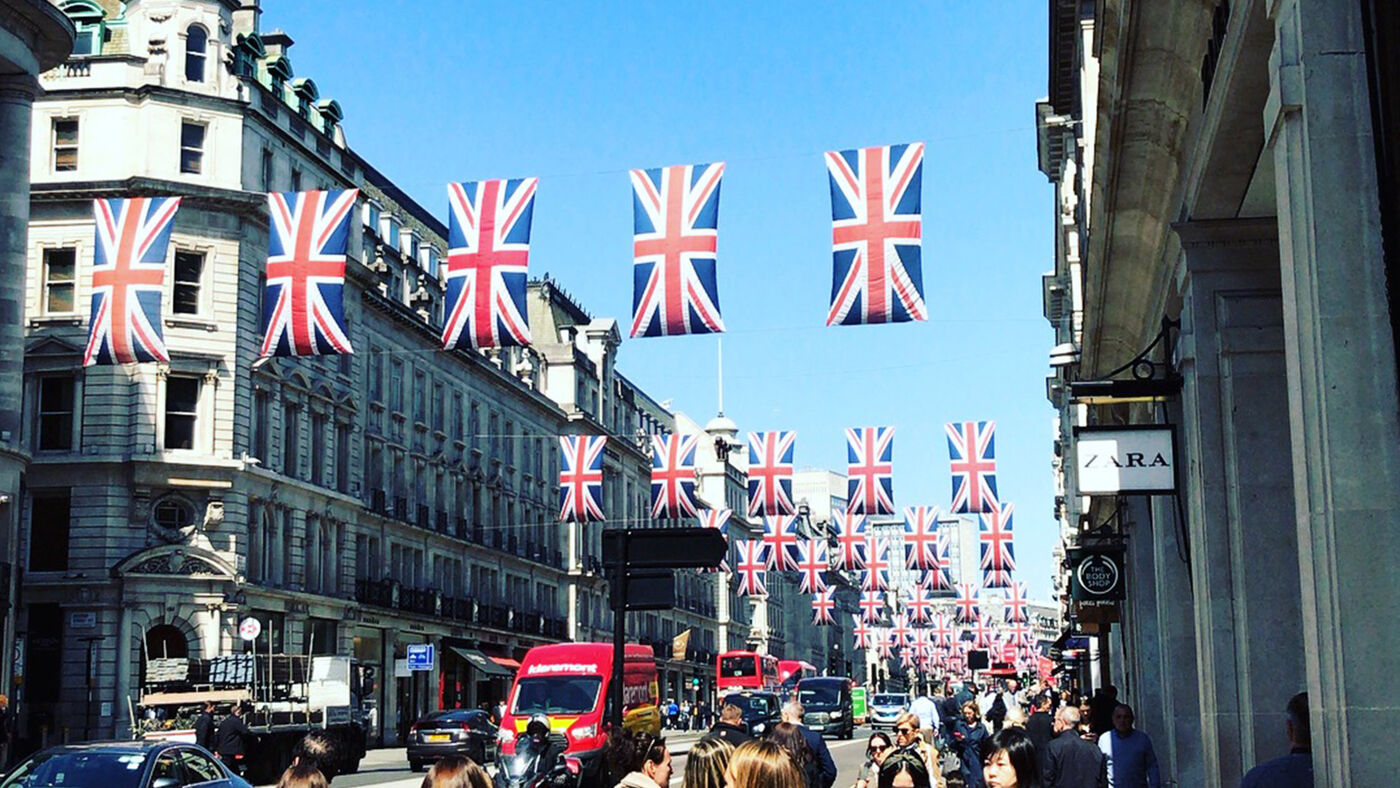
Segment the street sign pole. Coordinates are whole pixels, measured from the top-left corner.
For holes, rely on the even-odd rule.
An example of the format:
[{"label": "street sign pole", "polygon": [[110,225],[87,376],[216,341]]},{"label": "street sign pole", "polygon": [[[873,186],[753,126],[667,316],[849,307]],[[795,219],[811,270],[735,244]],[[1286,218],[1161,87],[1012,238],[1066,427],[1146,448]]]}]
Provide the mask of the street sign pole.
[{"label": "street sign pole", "polygon": [[614,565],[612,581],[621,592],[616,595],[614,607],[613,660],[612,683],[609,689],[612,701],[612,710],[610,722],[615,731],[621,731],[623,717],[624,681],[625,618],[627,606],[626,602],[628,593],[627,585],[628,547],[630,540],[630,530],[624,527],[621,531],[619,547]]}]

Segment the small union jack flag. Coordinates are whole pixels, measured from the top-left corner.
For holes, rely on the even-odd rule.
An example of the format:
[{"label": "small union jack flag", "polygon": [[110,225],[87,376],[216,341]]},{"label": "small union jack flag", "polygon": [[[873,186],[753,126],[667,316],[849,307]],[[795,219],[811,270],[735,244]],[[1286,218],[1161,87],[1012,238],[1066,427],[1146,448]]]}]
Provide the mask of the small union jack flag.
[{"label": "small union jack flag", "polygon": [[837,549],[832,567],[852,571],[862,569],[866,567],[869,544],[869,536],[867,530],[868,519],[862,515],[852,515],[834,509],[831,514],[837,531]]},{"label": "small union jack flag", "polygon": [[446,286],[442,343],[445,349],[464,348],[477,349],[532,344],[525,304],[530,234],[537,178],[449,183],[449,248],[445,279]]},{"label": "small union jack flag", "polygon": [[269,192],[270,232],[261,357],[352,354],[343,308],[345,261],[351,214],[359,190]]},{"label": "small union jack flag", "polygon": [[975,647],[980,649],[987,648],[991,645],[993,638],[993,630],[988,621],[983,616],[979,615],[971,624],[969,631],[972,636],[972,642]]},{"label": "small union jack flag", "polygon": [[826,158],[829,172],[833,214],[833,282],[827,325],[888,323],[927,320],[921,280],[921,182],[923,143],[828,152]]},{"label": "small union jack flag", "polygon": [[848,447],[848,513],[868,515],[892,515],[895,511],[892,493],[892,445],[895,427],[868,427],[864,428],[848,428],[846,432]]},{"label": "small union jack flag", "polygon": [[[702,509],[697,512],[699,523],[702,527],[717,529],[724,535],[727,542],[729,523],[733,512],[728,509]],[[715,569],[702,571],[716,571],[729,574],[728,552],[726,556]]]},{"label": "small union jack flag", "polygon": [[924,588],[916,586],[910,591],[906,605],[911,621],[917,623],[924,623],[929,621],[933,610],[933,599],[929,592]]},{"label": "small union jack flag", "polygon": [[602,469],[606,436],[561,436],[560,494],[561,499],[560,522],[595,522],[605,520],[601,507],[603,474]]},{"label": "small union jack flag", "polygon": [[657,519],[696,515],[695,487],[697,481],[695,463],[695,457],[698,440],[696,435],[652,436],[651,516]]},{"label": "small union jack flag", "polygon": [[884,608],[884,597],[883,592],[876,590],[863,590],[859,596],[858,606],[865,621],[873,623],[877,622],[881,619]]},{"label": "small union jack flag", "polygon": [[891,584],[890,561],[890,545],[888,540],[884,538],[871,538],[866,570],[861,573],[862,587],[873,590],[887,590]]},{"label": "small union jack flag", "polygon": [[1036,643],[1033,631],[1027,624],[1018,622],[1014,624],[1010,627],[1010,642],[1020,648],[1031,649],[1035,648]]},{"label": "small union jack flag", "polygon": [[672,166],[631,171],[634,201],[634,287],[632,337],[716,333],[725,331],[720,313],[716,279],[718,202],[724,163],[709,164]]},{"label": "small union jack flag", "polygon": [[835,588],[827,588],[813,593],[813,624],[821,626],[834,624]]},{"label": "small union jack flag", "polygon": [[748,480],[749,502],[748,513],[750,517],[769,515],[790,515],[795,513],[792,496],[795,432],[790,431],[749,432],[749,457]]},{"label": "small union jack flag", "polygon": [[95,237],[89,336],[84,355],[84,366],[169,361],[161,325],[161,308],[167,250],[180,198],[151,198],[136,197],[124,199],[94,199]]},{"label": "small union jack flag", "polygon": [[995,422],[990,421],[976,422],[969,421],[945,424],[949,448],[952,479],[952,512],[959,514],[994,512],[998,501],[996,479],[995,444],[994,440]]},{"label": "small union jack flag", "polygon": [[938,552],[940,533],[938,522],[940,512],[937,507],[923,506],[906,507],[904,541],[908,568],[922,570],[934,569],[938,563]]},{"label": "small union jack flag", "polygon": [[951,647],[955,636],[954,629],[946,614],[942,611],[938,611],[934,616],[932,622],[931,630],[934,641],[937,645],[944,647]]},{"label": "small union jack flag", "polygon": [[1013,519],[1014,504],[1007,503],[997,511],[981,515],[979,534],[981,562],[980,567],[984,574],[984,588],[1006,588],[1012,583],[1012,573],[1016,567],[1013,548]]},{"label": "small union jack flag", "polygon": [[956,620],[960,623],[970,623],[978,617],[980,611],[977,585],[970,583],[961,583],[956,586],[956,593],[954,605]]},{"label": "small union jack flag", "polygon": [[1028,588],[1026,583],[1022,581],[1009,583],[1003,610],[1004,618],[1007,623],[1022,623],[1027,621],[1028,605]]},{"label": "small union jack flag", "polygon": [[914,667],[916,656],[913,649],[909,647],[901,647],[898,651],[900,663],[905,668],[910,668]]},{"label": "small union jack flag", "polygon": [[900,613],[892,616],[892,624],[890,632],[892,643],[895,647],[903,647],[909,644],[912,639],[912,630],[904,613]]},{"label": "small union jack flag", "polygon": [[777,515],[763,518],[764,530],[763,543],[768,549],[769,568],[778,571],[797,571],[797,547],[799,540],[797,517],[792,515]]},{"label": "small union jack flag", "polygon": [[769,550],[762,542],[747,540],[737,543],[739,558],[736,567],[739,580],[739,594],[751,596],[767,596],[765,581],[767,563],[765,554]]},{"label": "small union jack flag", "polygon": [[925,586],[931,591],[949,591],[953,589],[951,570],[952,565],[951,556],[952,532],[947,528],[939,528],[935,564],[924,574]]},{"label": "small union jack flag", "polygon": [[796,564],[800,579],[799,590],[803,593],[817,593],[826,589],[827,585],[824,576],[825,571],[829,568],[828,559],[828,545],[824,539],[806,539],[798,542]]},{"label": "small union jack flag", "polygon": [[852,632],[854,636],[854,640],[853,649],[858,650],[868,649],[872,646],[873,638],[872,626],[859,616],[853,616],[853,623]]},{"label": "small union jack flag", "polygon": [[888,628],[882,628],[876,627],[873,637],[876,649],[880,659],[887,660],[892,658],[894,650],[894,645],[891,641]]},{"label": "small union jack flag", "polygon": [[932,633],[928,630],[924,628],[917,628],[913,630],[913,644],[917,655],[923,660],[927,660],[932,654],[933,650],[932,637]]}]

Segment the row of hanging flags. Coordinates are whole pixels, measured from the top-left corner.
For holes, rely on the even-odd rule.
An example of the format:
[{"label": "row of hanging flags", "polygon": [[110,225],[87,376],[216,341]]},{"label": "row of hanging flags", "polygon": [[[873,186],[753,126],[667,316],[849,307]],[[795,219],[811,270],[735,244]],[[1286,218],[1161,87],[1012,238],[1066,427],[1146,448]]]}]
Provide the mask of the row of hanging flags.
[{"label": "row of hanging flags", "polygon": [[[826,154],[832,204],[832,285],[827,325],[892,323],[927,320],[921,277],[921,182],[923,143],[835,151]],[[717,287],[718,214],[723,162],[632,170],[634,233],[632,337],[650,337],[724,332]],[[446,305],[441,341],[444,349],[479,349],[532,344],[525,303],[531,226],[538,178],[449,183],[449,249],[445,271]],[[346,249],[358,190],[269,192],[270,233],[261,355],[292,357],[352,353],[343,308]],[[89,339],[84,360],[86,365],[169,361],[161,329],[166,252],[180,197],[135,197],[95,200],[96,235]]]}]

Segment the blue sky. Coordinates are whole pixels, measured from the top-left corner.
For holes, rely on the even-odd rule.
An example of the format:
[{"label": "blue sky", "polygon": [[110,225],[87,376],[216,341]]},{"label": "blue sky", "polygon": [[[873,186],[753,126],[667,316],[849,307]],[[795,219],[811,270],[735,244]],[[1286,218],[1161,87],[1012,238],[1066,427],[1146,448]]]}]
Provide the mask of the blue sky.
[{"label": "blue sky", "polygon": [[[1050,468],[1053,412],[1043,396],[1051,331],[1041,316],[1040,275],[1052,266],[1052,194],[1035,158],[1034,101],[1046,92],[1046,24],[1044,3],[948,0],[878,3],[859,13],[851,3],[783,2],[632,3],[482,2],[343,0],[329,14],[322,3],[264,0],[263,31],[281,27],[297,41],[290,53],[297,75],[315,78],[322,96],[341,101],[349,144],[444,220],[447,181],[539,175],[530,264],[532,276],[549,272],[593,314],[627,321],[631,306],[631,204],[628,168],[726,161],[719,220],[719,291],[724,318],[725,410],[744,430],[796,429],[799,466],[844,469],[844,427],[895,424],[896,504],[950,504],[945,420],[996,419],[1000,495],[1014,504],[1019,574],[1036,598],[1049,598],[1050,551],[1055,539]],[[831,279],[829,190],[821,154],[828,149],[925,141],[923,280],[931,318],[927,323],[834,328],[824,326]],[[625,340],[618,367],[660,400],[669,399],[703,424],[716,409],[715,336]]]}]

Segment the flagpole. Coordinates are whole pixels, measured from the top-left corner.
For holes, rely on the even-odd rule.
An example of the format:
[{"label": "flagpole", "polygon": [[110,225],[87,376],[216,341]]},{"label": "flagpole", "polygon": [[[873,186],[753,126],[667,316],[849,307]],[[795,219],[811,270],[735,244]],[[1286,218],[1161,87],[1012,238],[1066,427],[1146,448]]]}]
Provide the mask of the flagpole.
[{"label": "flagpole", "polygon": [[722,336],[717,336],[717,383],[718,405],[717,411],[719,415],[723,415],[724,411],[723,402],[723,371],[722,348]]}]

